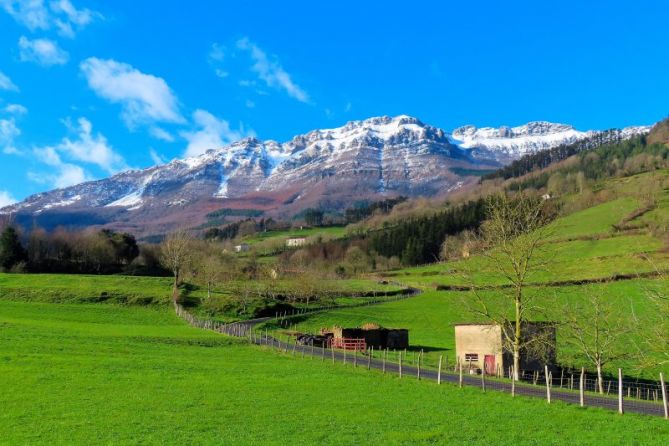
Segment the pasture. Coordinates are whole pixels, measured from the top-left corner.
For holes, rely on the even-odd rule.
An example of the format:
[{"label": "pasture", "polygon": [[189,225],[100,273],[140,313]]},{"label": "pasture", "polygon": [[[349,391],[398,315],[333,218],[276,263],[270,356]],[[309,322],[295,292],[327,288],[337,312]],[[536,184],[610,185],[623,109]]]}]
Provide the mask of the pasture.
[{"label": "pasture", "polygon": [[[0,371],[3,377],[0,420],[3,444],[230,444],[356,444],[367,443],[400,444],[650,444],[666,444],[669,439],[669,425],[664,420],[634,415],[616,416],[609,412],[523,398],[510,399],[508,395],[452,386],[398,378],[311,359],[300,359],[241,343],[240,341],[186,326],[167,308],[89,304],[54,304],[0,300]],[[528,434],[527,423],[532,418],[532,434]]]}]

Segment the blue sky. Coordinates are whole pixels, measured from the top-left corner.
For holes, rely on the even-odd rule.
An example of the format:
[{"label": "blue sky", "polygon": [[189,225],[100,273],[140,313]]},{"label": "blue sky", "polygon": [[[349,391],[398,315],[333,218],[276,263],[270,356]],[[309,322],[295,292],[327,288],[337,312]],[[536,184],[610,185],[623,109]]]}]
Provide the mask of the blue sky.
[{"label": "blue sky", "polygon": [[455,2],[354,2],[198,1],[0,0],[0,206],[41,191],[107,176],[127,168],[142,168],[250,135],[282,141],[309,130],[343,125],[346,121],[381,115],[409,114],[447,130],[466,124],[481,126],[519,125],[532,120],[564,121],[584,130],[653,123],[669,114],[669,5],[665,1]]}]

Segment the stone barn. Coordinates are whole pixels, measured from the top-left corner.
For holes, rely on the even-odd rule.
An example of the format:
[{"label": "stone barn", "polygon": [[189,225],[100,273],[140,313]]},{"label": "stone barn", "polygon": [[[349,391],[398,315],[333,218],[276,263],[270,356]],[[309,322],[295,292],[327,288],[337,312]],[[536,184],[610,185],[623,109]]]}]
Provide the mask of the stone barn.
[{"label": "stone barn", "polygon": [[[463,368],[475,371],[483,371],[487,374],[493,375],[502,370],[506,370],[513,365],[513,359],[512,352],[504,346],[501,327],[495,324],[472,324],[455,324],[456,358],[463,364]],[[552,367],[556,364],[556,356],[555,347],[556,335],[555,324],[550,322],[528,322],[523,325],[522,331],[526,339],[537,338],[537,347],[526,351],[521,351],[520,370],[531,371],[543,370],[545,365]]]},{"label": "stone barn", "polygon": [[408,348],[409,344],[409,334],[407,329],[400,329],[384,328],[374,324],[369,324],[356,328],[350,328],[334,327],[327,329],[322,329],[320,334],[330,337],[336,341],[343,339],[360,339],[364,340],[367,347],[374,347],[374,349],[394,349],[398,350]]}]

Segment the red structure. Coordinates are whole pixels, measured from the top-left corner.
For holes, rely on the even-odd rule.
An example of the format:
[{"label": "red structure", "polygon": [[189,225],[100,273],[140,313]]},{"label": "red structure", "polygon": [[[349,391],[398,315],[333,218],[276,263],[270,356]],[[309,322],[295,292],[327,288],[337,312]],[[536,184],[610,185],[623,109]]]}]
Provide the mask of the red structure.
[{"label": "red structure", "polygon": [[365,339],[361,338],[329,338],[329,347],[343,349],[347,350],[364,351],[366,350],[367,346]]}]

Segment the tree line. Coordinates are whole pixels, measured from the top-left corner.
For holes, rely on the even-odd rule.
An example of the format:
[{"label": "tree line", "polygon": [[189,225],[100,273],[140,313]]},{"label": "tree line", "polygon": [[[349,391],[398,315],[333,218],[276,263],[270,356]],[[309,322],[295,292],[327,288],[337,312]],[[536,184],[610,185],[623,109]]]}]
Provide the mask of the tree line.
[{"label": "tree line", "polygon": [[[566,159],[574,155],[602,147],[602,151],[607,151],[609,147],[614,146],[623,141],[623,135],[621,131],[617,129],[606,130],[591,137],[569,144],[563,144],[556,147],[525,155],[506,166],[481,177],[481,181],[487,180],[491,180],[499,178],[504,179],[517,178],[532,172],[543,169],[553,164]],[[646,145],[646,138],[643,136],[630,139],[633,145]]]},{"label": "tree line", "polygon": [[669,163],[669,147],[661,144],[646,144],[646,137],[639,137],[612,144],[604,144],[590,150],[581,152],[567,163],[559,167],[556,172],[543,172],[538,175],[522,179],[513,183],[508,187],[512,190],[522,190],[530,188],[539,189],[548,186],[550,178],[556,174],[563,175],[580,173],[586,180],[596,180],[621,175],[631,175],[656,169],[662,167],[666,167]]},{"label": "tree line", "polygon": [[477,229],[485,218],[486,208],[484,199],[479,199],[461,204],[430,216],[414,217],[400,223],[392,228],[388,228],[372,234],[369,241],[369,250],[386,257],[398,256],[403,265],[415,265],[439,261],[442,245],[446,237],[460,233],[464,231]]},{"label": "tree line", "polygon": [[139,246],[134,236],[130,234],[115,232],[107,229],[99,230],[71,231],[58,229],[50,233],[42,229],[37,228],[24,235],[19,228],[7,224],[0,235],[0,268],[5,271],[44,273],[68,273],[111,274],[120,273],[162,275],[167,272],[160,266],[158,248],[152,245]]}]

